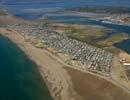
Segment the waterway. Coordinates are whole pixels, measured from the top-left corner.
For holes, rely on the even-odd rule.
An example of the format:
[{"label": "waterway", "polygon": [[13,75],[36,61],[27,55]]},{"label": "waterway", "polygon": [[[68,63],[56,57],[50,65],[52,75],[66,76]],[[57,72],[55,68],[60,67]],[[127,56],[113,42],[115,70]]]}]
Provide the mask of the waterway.
[{"label": "waterway", "polygon": [[[114,34],[123,33],[127,33],[130,37],[130,26],[126,25],[121,25],[109,23],[104,23],[100,20],[92,19],[87,17],[73,16],[61,16],[57,15],[59,16],[50,16],[49,19],[54,20],[58,22],[69,23],[73,24],[77,24],[92,25],[96,25],[105,27],[111,29],[116,30],[109,33],[109,34],[98,39],[95,40],[103,39],[107,38],[113,35]],[[121,49],[130,54],[130,40],[128,39],[129,40],[120,41],[119,43],[115,43],[114,46]]]},{"label": "waterway", "polygon": [[125,51],[130,54],[130,39],[126,39],[128,40],[124,40],[118,43],[115,43],[115,46]]},{"label": "waterway", "polygon": [[[10,12],[11,14],[16,16],[19,17],[30,20],[36,19],[44,17],[48,17],[50,20],[54,20],[60,22],[76,24],[98,25],[101,26],[116,30],[118,34],[119,33],[122,32],[126,33],[130,35],[130,26],[126,25],[122,25],[111,23],[104,23],[100,20],[92,19],[88,17],[75,16],[71,15],[68,16],[64,11],[61,11],[65,8],[75,7],[88,6],[111,6],[126,7],[130,7],[130,0],[54,0],[39,0],[35,1],[31,0],[22,0],[22,3],[21,1],[13,0],[8,0],[4,2],[2,6]],[[130,49],[128,48],[127,49],[125,48],[130,46],[129,45],[127,42],[128,41],[124,41],[120,43],[118,43],[118,47],[115,43],[115,46],[127,52],[130,52]],[[123,47],[121,46],[124,45],[126,45],[127,43],[127,46]],[[13,1],[15,2],[12,2]]]},{"label": "waterway", "polygon": [[38,68],[35,63],[30,60],[29,59],[17,46],[8,39],[0,35],[0,100],[52,100],[52,99],[45,83],[38,70]]}]

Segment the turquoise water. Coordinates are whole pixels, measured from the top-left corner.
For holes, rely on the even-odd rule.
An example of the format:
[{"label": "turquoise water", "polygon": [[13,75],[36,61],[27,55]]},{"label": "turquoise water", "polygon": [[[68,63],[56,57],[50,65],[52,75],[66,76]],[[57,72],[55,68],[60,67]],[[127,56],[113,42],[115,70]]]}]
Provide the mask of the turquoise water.
[{"label": "turquoise water", "polygon": [[46,86],[42,78],[39,73],[36,65],[30,60],[28,58],[18,47],[9,40],[6,38],[2,36],[0,36],[0,100],[52,100],[52,99]]}]

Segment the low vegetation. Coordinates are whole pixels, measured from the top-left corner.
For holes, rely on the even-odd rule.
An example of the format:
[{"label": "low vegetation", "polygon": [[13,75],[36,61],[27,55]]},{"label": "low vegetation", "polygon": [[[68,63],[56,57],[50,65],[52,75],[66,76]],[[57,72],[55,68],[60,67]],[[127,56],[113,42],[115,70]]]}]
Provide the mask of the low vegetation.
[{"label": "low vegetation", "polygon": [[64,24],[66,25],[61,24],[63,25],[56,24],[51,26],[55,29],[55,30],[59,32],[59,31],[71,38],[84,42],[89,43],[93,43],[93,39],[94,40],[97,38],[99,38],[105,35],[106,35],[106,34],[109,30],[103,27],[96,26],[86,25],[68,25]]},{"label": "low vegetation", "polygon": [[126,14],[130,13],[130,8],[128,7],[120,7],[116,6],[118,7],[108,6],[87,6],[83,7],[80,7],[68,8],[65,10],[74,11],[86,12],[95,13],[105,13],[114,14],[118,14],[123,13],[121,14]]},{"label": "low vegetation", "polygon": [[0,9],[0,16],[3,15],[7,15],[7,14],[4,10]]},{"label": "low vegetation", "polygon": [[108,38],[100,41],[99,40],[98,45],[105,46],[106,47],[111,46],[116,43],[126,39],[130,38],[128,35],[129,34],[123,33],[117,33],[119,34],[115,34]]},{"label": "low vegetation", "polygon": [[[66,35],[71,38],[84,42],[86,42],[86,43],[94,45],[100,48],[104,48],[105,49],[112,46],[116,43],[126,39],[130,38],[127,33],[119,33],[117,32],[114,30],[102,27],[89,25],[79,25],[63,24],[55,24],[57,23],[53,24],[50,26],[58,32],[62,32],[61,33]],[[110,36],[109,33],[112,33]],[[116,32],[116,34],[114,33]]]}]

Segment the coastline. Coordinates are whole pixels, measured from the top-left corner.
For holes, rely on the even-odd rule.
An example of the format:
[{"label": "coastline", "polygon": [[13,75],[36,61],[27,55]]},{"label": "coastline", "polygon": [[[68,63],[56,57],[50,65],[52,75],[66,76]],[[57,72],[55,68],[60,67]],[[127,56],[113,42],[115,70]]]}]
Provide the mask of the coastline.
[{"label": "coastline", "polygon": [[[121,65],[117,59],[113,64],[114,67],[111,70],[110,76],[105,76],[101,74],[92,72],[87,70],[81,70],[80,67],[80,63],[72,61],[72,65],[65,62],[65,61],[69,59],[68,55],[61,54],[56,51],[55,49],[46,47],[47,45],[42,44],[42,46],[44,47],[40,48],[41,45],[39,43],[37,46],[33,45],[33,39],[37,39],[35,37],[27,36],[22,36],[21,32],[16,31],[12,29],[0,28],[0,34],[7,38],[17,45],[29,58],[31,60],[36,63],[38,71],[40,72],[40,74],[45,82],[48,89],[51,95],[54,100],[95,100],[95,98],[98,100],[104,100],[105,97],[106,99],[107,100],[129,100],[130,98],[130,81],[127,76],[125,72],[124,66]],[[13,23],[11,24],[21,23],[19,24],[24,23],[28,25],[29,23],[34,24],[38,23],[36,22],[23,20],[13,16],[9,15],[10,16],[0,16],[0,23],[1,25]],[[113,48],[114,54],[119,58],[127,58],[130,62],[130,55],[128,54],[117,48],[117,51],[116,50],[114,46]],[[120,51],[117,55],[116,53],[117,53],[118,49]],[[38,42],[42,42],[39,39]],[[39,22],[41,21],[37,20],[35,20]],[[62,26],[62,22],[60,25]]]},{"label": "coastline", "polygon": [[[32,61],[37,62],[35,63],[39,66],[39,70],[42,76],[45,81],[45,83],[46,83],[51,94],[54,99],[55,100],[73,100],[73,97],[71,97],[69,91],[71,91],[73,91],[72,93],[77,94],[76,93],[72,90],[70,89],[72,88],[71,85],[72,85],[71,82],[70,78],[66,71],[63,67],[64,65],[56,61],[52,58],[49,56],[48,55],[46,51],[36,48],[27,42],[25,42],[23,37],[19,34],[16,33],[16,32],[12,34],[12,32],[7,33],[7,30],[2,30],[2,35],[8,38],[16,44],[21,50],[25,52],[25,54],[27,54]],[[53,66],[55,67],[52,67]]]},{"label": "coastline", "polygon": [[[38,66],[40,72],[47,85],[49,90],[51,94],[54,99],[55,100],[76,100],[80,98],[80,100],[84,100],[85,99],[81,99],[81,97],[73,87],[72,77],[73,76],[69,75],[68,70],[66,70],[65,66],[68,66],[64,64],[57,60],[52,57],[53,55],[46,50],[34,47],[33,45],[28,42],[25,41],[25,38],[15,31],[11,31],[4,29],[0,29],[2,35],[8,38],[21,48],[29,57],[32,61],[36,61],[35,62]],[[114,84],[120,87],[122,87],[116,84],[118,83],[111,82],[112,80],[106,77],[107,78],[105,78],[102,76],[98,75],[94,75],[90,72],[87,73],[93,76],[96,76],[102,79],[104,79],[109,82]]]},{"label": "coastline", "polygon": [[52,98],[48,89],[45,83],[45,82],[40,74],[39,70],[35,62],[29,59],[27,55],[14,43],[8,38],[0,34],[0,56],[1,54],[0,61],[0,81],[1,79],[0,86],[0,99],[4,100],[8,100],[6,99],[9,98],[12,100],[39,100],[43,99],[48,100],[52,100]]}]

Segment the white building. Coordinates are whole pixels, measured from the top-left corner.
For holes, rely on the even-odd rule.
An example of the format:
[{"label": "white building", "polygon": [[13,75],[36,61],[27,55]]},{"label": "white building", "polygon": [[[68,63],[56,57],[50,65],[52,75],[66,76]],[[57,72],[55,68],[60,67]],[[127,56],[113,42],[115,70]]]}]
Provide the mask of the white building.
[{"label": "white building", "polygon": [[124,66],[130,66],[130,63],[123,63]]}]

